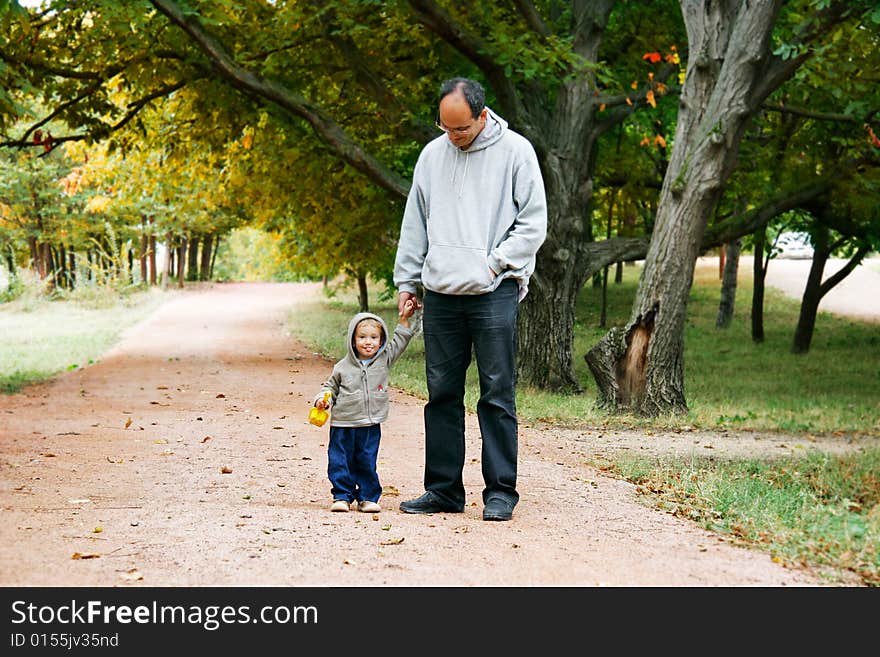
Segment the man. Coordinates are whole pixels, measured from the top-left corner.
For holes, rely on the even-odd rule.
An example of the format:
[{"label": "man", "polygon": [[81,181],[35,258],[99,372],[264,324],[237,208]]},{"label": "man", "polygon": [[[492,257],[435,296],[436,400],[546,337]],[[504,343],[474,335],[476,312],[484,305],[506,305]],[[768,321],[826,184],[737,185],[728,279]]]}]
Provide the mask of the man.
[{"label": "man", "polygon": [[547,213],[544,186],[534,149],[524,137],[509,129],[506,121],[485,106],[485,92],[477,81],[456,77],[441,84],[437,127],[446,133],[426,145],[418,158],[404,213],[394,272],[400,310],[410,300],[422,307],[416,296],[420,284],[424,289],[423,331],[429,399],[424,411],[426,446],[424,484],[426,491],[422,496],[399,504],[405,513],[463,512],[465,497],[462,475],[465,457],[464,404],[465,377],[473,351],[476,357],[481,395],[476,409],[482,436],[483,520],[508,521],[519,498],[516,488],[518,432],[515,402],[517,304],[526,295],[537,252],[546,235]]}]

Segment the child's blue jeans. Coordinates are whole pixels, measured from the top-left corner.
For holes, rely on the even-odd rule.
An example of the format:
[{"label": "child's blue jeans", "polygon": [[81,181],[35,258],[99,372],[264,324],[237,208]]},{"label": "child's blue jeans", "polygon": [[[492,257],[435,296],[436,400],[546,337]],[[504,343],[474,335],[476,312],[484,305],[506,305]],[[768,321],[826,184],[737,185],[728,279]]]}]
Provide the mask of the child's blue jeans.
[{"label": "child's blue jeans", "polygon": [[330,427],[330,436],[328,448],[328,476],[332,485],[332,495],[334,499],[342,499],[348,501],[367,501],[378,502],[382,490],[376,470],[376,464],[381,435],[381,428],[379,424],[361,427]]}]

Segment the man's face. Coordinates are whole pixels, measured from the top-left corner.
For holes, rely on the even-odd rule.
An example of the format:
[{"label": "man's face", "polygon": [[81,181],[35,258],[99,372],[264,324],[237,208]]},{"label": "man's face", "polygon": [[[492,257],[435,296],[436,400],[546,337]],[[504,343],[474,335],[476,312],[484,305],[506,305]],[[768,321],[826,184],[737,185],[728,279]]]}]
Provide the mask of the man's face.
[{"label": "man's face", "polygon": [[485,125],[486,117],[486,111],[484,107],[477,119],[472,118],[470,107],[462,94],[454,92],[441,99],[439,107],[439,127],[445,131],[450,141],[458,148],[465,148],[470,145]]}]

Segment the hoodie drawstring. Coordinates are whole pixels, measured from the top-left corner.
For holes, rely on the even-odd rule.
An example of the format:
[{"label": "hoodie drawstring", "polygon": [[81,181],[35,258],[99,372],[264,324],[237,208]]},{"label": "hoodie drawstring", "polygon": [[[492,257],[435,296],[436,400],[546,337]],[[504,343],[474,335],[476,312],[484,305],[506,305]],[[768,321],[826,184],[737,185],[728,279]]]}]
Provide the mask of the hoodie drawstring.
[{"label": "hoodie drawstring", "polygon": [[468,169],[469,157],[469,152],[465,151],[465,163],[464,170],[461,182],[460,190],[459,191],[458,198],[462,197],[463,190]]}]

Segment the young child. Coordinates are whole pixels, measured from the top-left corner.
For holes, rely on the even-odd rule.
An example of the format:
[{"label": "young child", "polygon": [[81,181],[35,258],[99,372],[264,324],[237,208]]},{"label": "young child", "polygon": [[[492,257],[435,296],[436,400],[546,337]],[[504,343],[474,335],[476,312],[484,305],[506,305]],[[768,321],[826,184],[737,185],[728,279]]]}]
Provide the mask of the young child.
[{"label": "young child", "polygon": [[[350,322],[347,333],[347,355],[336,363],[329,378],[315,398],[314,407],[332,409],[330,419],[330,435],[328,447],[328,472],[333,498],[331,512],[349,512],[351,502],[357,501],[359,512],[376,513],[381,510],[378,503],[382,490],[376,470],[376,464],[381,434],[380,424],[387,419],[389,405],[388,398],[389,369],[408,345],[414,333],[408,324],[415,307],[411,302],[399,313],[399,321],[391,339],[387,340],[387,328],[382,318],[370,313],[357,313]],[[332,395],[326,405],[323,399],[327,391]]]}]

